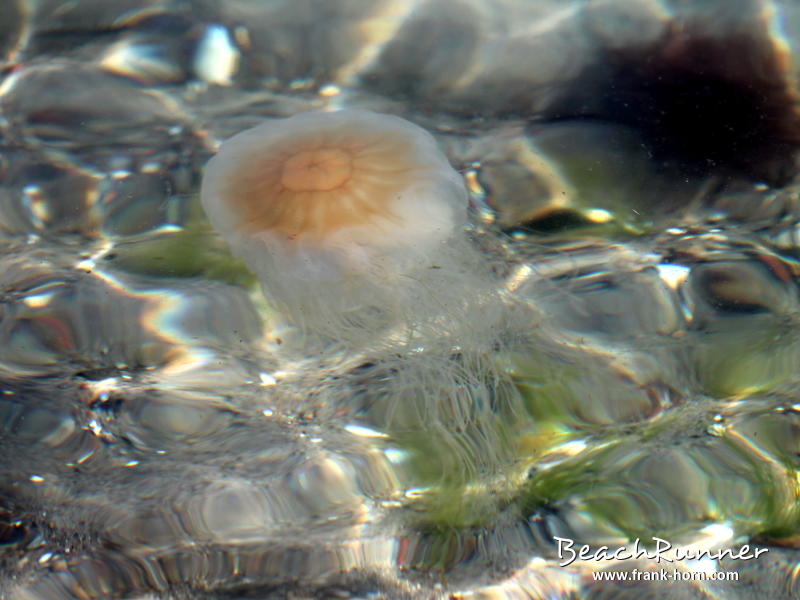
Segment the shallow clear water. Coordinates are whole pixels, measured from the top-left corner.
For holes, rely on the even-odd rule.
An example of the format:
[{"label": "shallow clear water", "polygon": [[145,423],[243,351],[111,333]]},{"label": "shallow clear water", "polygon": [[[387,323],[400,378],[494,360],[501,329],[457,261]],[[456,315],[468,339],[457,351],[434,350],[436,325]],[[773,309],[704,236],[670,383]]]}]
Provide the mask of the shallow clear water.
[{"label": "shallow clear water", "polygon": [[[797,151],[800,123],[792,50],[800,38],[798,5],[747,0],[591,0],[584,2],[501,0],[37,0],[4,0],[0,13],[0,594],[14,600],[77,598],[800,598],[800,377]],[[354,106],[400,115],[433,132],[470,189],[471,219],[466,233],[493,273],[497,304],[480,307],[491,333],[469,345],[471,327],[444,310],[413,343],[378,330],[362,348],[310,350],[262,297],[256,280],[208,224],[198,199],[202,168],[224,139],[265,119]],[[562,567],[556,537],[611,549],[656,536],[684,549],[767,548],[756,560],[679,560],[667,566],[694,581],[647,581],[664,563],[584,559]],[[627,582],[596,581],[593,574],[603,570],[641,575]],[[733,582],[699,578],[715,571],[739,578]]]}]

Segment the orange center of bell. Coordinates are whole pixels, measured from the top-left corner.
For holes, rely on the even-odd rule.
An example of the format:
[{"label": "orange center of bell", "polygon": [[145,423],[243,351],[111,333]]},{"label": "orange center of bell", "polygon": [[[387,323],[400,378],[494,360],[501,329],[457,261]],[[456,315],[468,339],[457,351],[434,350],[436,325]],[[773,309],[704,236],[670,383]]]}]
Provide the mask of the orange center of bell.
[{"label": "orange center of bell", "polygon": [[301,151],[291,156],[284,162],[281,174],[281,184],[288,190],[298,192],[325,191],[336,189],[348,181],[352,172],[352,158],[349,152],[336,148],[319,148],[313,150]]}]

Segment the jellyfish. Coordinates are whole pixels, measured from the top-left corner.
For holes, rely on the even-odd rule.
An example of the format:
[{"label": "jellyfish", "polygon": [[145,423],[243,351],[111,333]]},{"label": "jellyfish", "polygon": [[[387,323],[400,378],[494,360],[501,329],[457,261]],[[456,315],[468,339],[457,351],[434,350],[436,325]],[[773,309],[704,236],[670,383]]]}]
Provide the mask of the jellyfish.
[{"label": "jellyfish", "polygon": [[[286,119],[275,119],[229,138],[205,169],[200,198],[213,226],[257,275],[267,301],[295,328],[280,333],[286,342],[279,353],[298,367],[282,382],[288,408],[304,410],[311,406],[316,417],[339,419],[362,429],[384,431],[384,441],[413,454],[428,451],[443,455],[437,464],[458,469],[445,479],[488,491],[476,504],[483,510],[498,509],[492,481],[503,481],[515,459],[511,424],[525,418],[524,400],[497,361],[498,348],[523,330],[493,266],[498,263],[469,227],[467,186],[428,132],[404,119],[363,110],[299,114]],[[403,471],[410,487],[421,485],[409,465]],[[324,387],[319,385],[319,373],[325,373]]]},{"label": "jellyfish", "polygon": [[440,327],[472,319],[469,314],[492,295],[489,271],[465,233],[469,197],[460,174],[450,165],[431,133],[401,118],[356,108],[331,112],[311,112],[269,121],[227,139],[205,168],[200,199],[213,226],[258,277],[268,302],[302,331],[352,346],[390,329],[408,336],[427,335],[435,337]]}]

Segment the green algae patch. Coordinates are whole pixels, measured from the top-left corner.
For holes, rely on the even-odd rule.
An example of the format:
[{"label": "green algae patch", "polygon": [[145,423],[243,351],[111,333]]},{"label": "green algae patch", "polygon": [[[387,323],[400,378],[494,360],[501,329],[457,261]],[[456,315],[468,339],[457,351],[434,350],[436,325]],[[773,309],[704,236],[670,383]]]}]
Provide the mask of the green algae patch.
[{"label": "green algae patch", "polygon": [[204,226],[197,225],[182,229],[169,229],[119,241],[105,257],[107,262],[119,269],[134,274],[155,277],[188,278],[205,278],[248,288],[255,286],[256,279],[243,262],[229,253],[225,243]]},{"label": "green algae patch", "polygon": [[780,324],[753,331],[728,331],[711,334],[695,351],[697,373],[704,392],[715,398],[743,398],[775,391],[788,384],[797,382],[797,365],[800,361],[800,343],[795,335],[790,335]]}]

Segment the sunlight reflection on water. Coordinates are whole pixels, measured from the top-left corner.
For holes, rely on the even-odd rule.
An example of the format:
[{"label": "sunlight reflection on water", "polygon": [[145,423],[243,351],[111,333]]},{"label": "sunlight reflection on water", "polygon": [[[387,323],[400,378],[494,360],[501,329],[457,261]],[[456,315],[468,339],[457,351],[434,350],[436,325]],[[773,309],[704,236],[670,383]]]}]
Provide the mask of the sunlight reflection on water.
[{"label": "sunlight reflection on water", "polygon": [[[0,450],[0,593],[17,600],[63,598],[799,598],[800,462],[797,148],[800,124],[792,51],[800,37],[800,11],[791,4],[757,0],[591,0],[586,2],[449,0],[100,1],[6,0],[0,9]],[[381,329],[359,350],[314,352],[262,297],[255,278],[211,228],[197,199],[203,166],[223,140],[266,119],[352,107],[400,115],[431,131],[470,190],[469,241],[496,276],[496,302],[470,323],[454,322],[445,306],[416,338]],[[635,560],[613,566],[586,560],[560,568],[554,535],[597,547],[662,536],[677,545],[736,546],[746,542],[770,549],[758,559],[703,566],[738,573],[741,582],[619,583],[593,581],[597,569],[653,569]],[[482,321],[496,325],[482,347],[465,347],[457,334]]]}]

